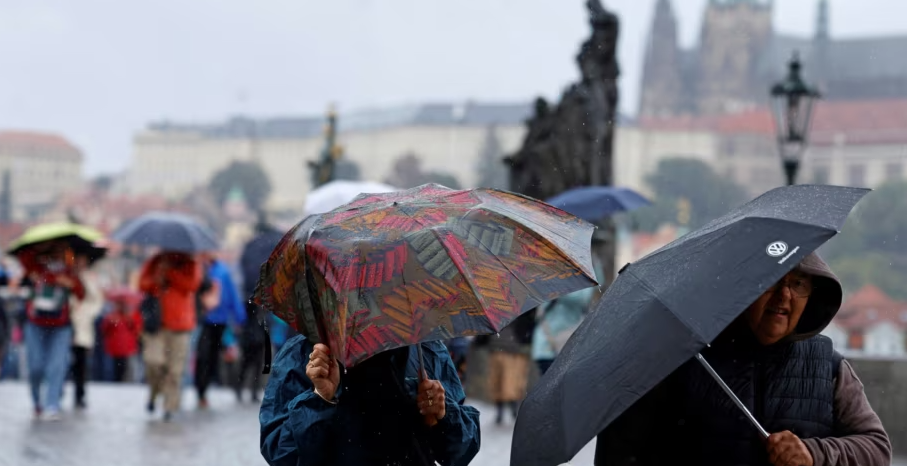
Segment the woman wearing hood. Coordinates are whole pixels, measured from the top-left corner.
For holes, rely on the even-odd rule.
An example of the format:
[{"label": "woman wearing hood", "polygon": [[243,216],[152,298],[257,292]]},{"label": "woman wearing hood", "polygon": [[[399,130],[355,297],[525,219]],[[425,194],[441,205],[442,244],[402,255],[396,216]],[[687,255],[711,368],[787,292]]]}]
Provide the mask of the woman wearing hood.
[{"label": "woman wearing hood", "polygon": [[891,444],[879,418],[869,404],[860,381],[848,361],[835,351],[829,338],[819,334],[837,313],[842,301],[842,288],[838,279],[817,255],[811,254],[781,280],[766,291],[702,353],[754,416],[771,435],[765,440],[700,364],[694,360],[684,365],[627,411],[598,436],[595,462],[596,466],[634,464],[642,465],[669,464],[682,459],[684,463],[704,465],[845,466],[888,466],[891,462]]}]

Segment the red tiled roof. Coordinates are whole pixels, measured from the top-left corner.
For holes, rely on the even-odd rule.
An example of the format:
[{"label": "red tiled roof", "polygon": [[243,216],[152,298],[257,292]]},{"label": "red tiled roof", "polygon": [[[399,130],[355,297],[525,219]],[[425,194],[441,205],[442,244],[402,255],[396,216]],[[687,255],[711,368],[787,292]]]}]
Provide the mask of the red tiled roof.
[{"label": "red tiled roof", "polygon": [[[811,145],[832,145],[840,142],[851,145],[897,143],[907,143],[907,99],[899,100],[835,101],[821,101],[816,104],[815,111],[809,136]],[[640,126],[646,129],[670,131],[709,131],[727,134],[755,134],[774,138],[775,126],[773,116],[768,108],[763,107],[734,114],[714,117],[696,117],[686,116],[667,118],[640,118]]]},{"label": "red tiled roof", "polygon": [[25,148],[52,149],[65,149],[62,153],[73,157],[82,158],[81,151],[75,146],[63,137],[55,134],[23,131],[0,131],[0,147]]},{"label": "red tiled roof", "polygon": [[866,285],[846,299],[835,319],[838,325],[848,330],[860,330],[882,322],[887,322],[900,327],[907,327],[907,303],[895,301],[878,288],[872,285]]}]

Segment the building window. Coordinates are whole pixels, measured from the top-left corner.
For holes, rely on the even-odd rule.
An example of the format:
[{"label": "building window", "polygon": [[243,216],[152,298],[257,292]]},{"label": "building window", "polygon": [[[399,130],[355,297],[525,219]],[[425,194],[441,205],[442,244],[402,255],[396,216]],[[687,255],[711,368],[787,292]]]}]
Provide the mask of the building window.
[{"label": "building window", "polygon": [[850,166],[848,170],[848,185],[855,187],[865,187],[865,166],[860,164],[856,164]]},{"label": "building window", "polygon": [[824,185],[829,183],[830,174],[829,173],[829,168],[824,166],[816,166],[813,170],[813,183],[816,184]]},{"label": "building window", "polygon": [[903,175],[903,168],[901,162],[890,162],[885,165],[885,176],[884,174],[885,181],[894,181],[902,179]]}]

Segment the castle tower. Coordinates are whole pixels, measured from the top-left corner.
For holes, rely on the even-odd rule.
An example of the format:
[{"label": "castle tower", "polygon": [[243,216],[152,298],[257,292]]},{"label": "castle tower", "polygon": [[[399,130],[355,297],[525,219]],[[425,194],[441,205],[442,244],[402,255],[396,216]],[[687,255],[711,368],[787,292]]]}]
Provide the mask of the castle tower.
[{"label": "castle tower", "polygon": [[736,112],[764,102],[764,90],[756,77],[756,68],[759,57],[768,45],[772,35],[772,0],[709,0],[701,31],[695,90],[698,114],[710,115]]},{"label": "castle tower", "polygon": [[681,69],[680,52],[677,36],[677,21],[670,0],[658,0],[645,52],[638,116],[646,117],[672,116],[683,112],[684,84]]},{"label": "castle tower", "polygon": [[813,40],[813,51],[809,68],[812,72],[812,78],[816,81],[821,89],[826,88],[829,75],[829,64],[830,58],[829,54],[830,42],[829,7],[828,0],[819,0],[817,9],[815,34]]}]

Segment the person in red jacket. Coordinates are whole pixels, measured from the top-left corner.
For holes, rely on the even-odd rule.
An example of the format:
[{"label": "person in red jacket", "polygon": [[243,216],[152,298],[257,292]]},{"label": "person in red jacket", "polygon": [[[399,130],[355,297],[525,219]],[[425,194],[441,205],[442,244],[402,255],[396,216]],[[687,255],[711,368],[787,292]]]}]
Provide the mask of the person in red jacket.
[{"label": "person in red jacket", "polygon": [[150,389],[148,410],[154,412],[155,399],[161,391],[164,396],[164,420],[168,422],[179,408],[181,393],[181,380],[185,367],[190,344],[191,333],[196,325],[196,314],[195,295],[202,282],[203,276],[201,264],[195,257],[184,253],[164,252],[151,258],[144,266],[139,278],[139,287],[142,292],[158,299],[161,315],[161,329],[153,335],[143,335],[146,376]]},{"label": "person in red jacket", "polygon": [[141,295],[133,291],[128,290],[114,290],[108,293],[107,299],[113,306],[110,312],[104,316],[101,326],[104,348],[107,353],[114,361],[114,378],[116,382],[125,382],[125,378],[129,364],[129,358],[137,353],[139,340],[142,328],[141,316],[137,308]]}]

